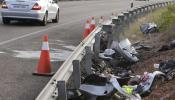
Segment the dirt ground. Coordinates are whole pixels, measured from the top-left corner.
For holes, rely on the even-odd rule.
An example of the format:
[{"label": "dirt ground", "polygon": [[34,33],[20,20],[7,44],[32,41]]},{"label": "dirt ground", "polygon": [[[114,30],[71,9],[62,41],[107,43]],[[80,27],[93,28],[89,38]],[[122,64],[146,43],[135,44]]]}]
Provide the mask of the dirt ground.
[{"label": "dirt ground", "polygon": [[[175,49],[170,50],[161,52],[157,52],[157,51],[162,45],[167,44],[171,41],[174,40],[175,40],[175,37],[173,33],[175,29],[175,27],[171,28],[171,29],[164,33],[155,33],[150,36],[152,37],[147,37],[147,36],[143,39],[141,39],[142,42],[153,47],[150,51],[148,51],[142,50],[138,51],[140,55],[140,61],[131,66],[133,68],[135,73],[138,74],[144,74],[142,73],[146,71],[150,72],[153,72],[154,70],[158,70],[153,67],[153,64],[159,63],[163,60],[175,59]],[[175,100],[175,79],[171,81],[164,81],[166,82],[156,84],[156,88],[153,90],[149,96],[142,98],[145,100]]]}]

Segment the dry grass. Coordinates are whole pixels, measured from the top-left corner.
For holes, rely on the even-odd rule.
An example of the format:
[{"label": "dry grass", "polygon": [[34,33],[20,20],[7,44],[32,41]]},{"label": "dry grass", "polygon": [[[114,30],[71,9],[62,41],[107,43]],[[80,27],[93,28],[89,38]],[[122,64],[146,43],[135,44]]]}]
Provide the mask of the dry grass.
[{"label": "dry grass", "polygon": [[[153,64],[158,63],[159,63],[163,60],[166,60],[175,59],[175,49],[162,52],[157,52],[157,51],[162,45],[167,44],[172,40],[174,40],[175,38],[175,22],[173,22],[175,18],[174,15],[175,12],[173,8],[171,12],[168,10],[171,10],[171,6],[170,8],[166,8],[157,10],[155,12],[151,13],[148,15],[139,19],[135,22],[134,22],[130,28],[125,31],[125,36],[129,38],[134,41],[137,40],[145,41],[150,45],[154,47],[149,51],[139,51],[139,52],[141,55],[140,61],[133,65],[132,64],[133,71],[134,69],[135,74],[143,74],[144,71],[152,72],[157,69],[154,69]],[[174,100],[175,96],[173,91],[173,93],[171,93],[172,92],[175,82],[174,80],[170,81],[167,81],[163,83],[159,84],[155,84],[157,88],[152,91],[150,95],[142,99],[145,100],[161,100],[159,99],[163,96],[169,95],[169,97],[164,100]],[[139,28],[141,24],[145,23],[147,22],[155,22],[159,27],[160,25],[160,32],[158,33],[154,33],[151,38],[145,38],[142,33],[141,33]],[[173,94],[171,96],[170,93]],[[174,9],[175,7],[175,6],[173,7]]]},{"label": "dry grass", "polygon": [[160,9],[150,13],[149,14],[145,16],[140,18],[131,25],[130,25],[129,29],[128,27],[124,33],[125,37],[127,37],[132,40],[138,40],[143,39],[144,36],[143,35],[140,31],[140,25],[145,24],[143,23],[154,22],[159,26],[159,22],[158,24],[160,18],[159,18],[163,12],[164,12],[168,9],[165,8],[164,9]]},{"label": "dry grass", "polygon": [[[169,34],[164,34],[166,35],[162,38],[159,39],[165,40],[169,39],[167,38],[175,37],[175,33],[174,30],[175,31],[174,27],[175,23],[175,5],[171,5],[165,8],[156,10],[157,11],[152,12],[145,16],[140,18],[136,21],[130,25],[130,28],[125,29],[124,36],[129,38],[131,40],[138,40],[138,41],[143,39],[145,36],[144,37],[140,30],[140,25],[145,24],[143,23],[153,22],[157,24],[159,28],[161,34],[162,33],[167,33]],[[170,30],[171,30],[173,31],[169,31]]]}]

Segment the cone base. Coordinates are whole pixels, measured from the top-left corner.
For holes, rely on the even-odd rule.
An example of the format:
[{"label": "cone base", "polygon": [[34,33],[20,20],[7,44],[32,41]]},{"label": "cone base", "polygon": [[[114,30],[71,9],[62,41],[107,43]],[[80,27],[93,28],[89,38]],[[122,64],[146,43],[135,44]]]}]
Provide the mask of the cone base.
[{"label": "cone base", "polygon": [[31,74],[34,74],[32,75],[43,76],[53,76],[54,74],[54,72],[48,73],[41,73],[35,72]]}]

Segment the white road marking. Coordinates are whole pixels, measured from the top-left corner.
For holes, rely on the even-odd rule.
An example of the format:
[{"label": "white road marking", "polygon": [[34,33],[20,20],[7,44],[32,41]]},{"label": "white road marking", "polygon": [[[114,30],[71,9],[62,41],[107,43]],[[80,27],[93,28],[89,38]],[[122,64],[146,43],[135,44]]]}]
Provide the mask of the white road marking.
[{"label": "white road marking", "polygon": [[[18,37],[14,38],[1,42],[0,41],[0,45],[3,45],[17,40],[30,36],[34,35],[38,33],[46,31],[51,29],[58,28],[62,26],[70,24],[75,22],[82,21],[79,19],[83,19],[81,18],[77,19],[79,20],[74,20],[70,22],[56,25],[57,26],[48,27],[48,28],[37,31],[31,33],[27,33],[24,35],[22,35]],[[108,13],[109,15],[109,13],[117,10],[112,10],[106,13],[104,13],[102,14],[107,14]],[[102,15],[100,14],[96,14],[96,16],[98,15]]]},{"label": "white road marking", "polygon": [[2,54],[6,52],[1,52],[0,50],[0,54]]},{"label": "white road marking", "polygon": [[49,27],[48,28],[37,31],[31,33],[27,33],[24,35],[22,35],[18,37],[14,38],[1,42],[0,41],[0,45],[2,45],[15,41],[29,36],[34,35],[38,33],[39,33],[43,32],[44,34],[44,30],[45,31],[56,28],[66,25],[76,22],[81,21],[79,20],[75,20],[67,23],[59,24],[55,26]]},{"label": "white road marking", "polygon": [[75,50],[76,47],[72,45],[66,45],[62,46],[64,47],[71,50]]},{"label": "white road marking", "polygon": [[[52,62],[57,61],[65,61],[69,56],[72,52],[72,51],[60,49],[58,49],[52,50],[54,49],[50,50],[50,58]],[[13,50],[14,54],[15,53],[13,56],[18,58],[33,59],[39,59],[40,57],[40,55],[41,51],[25,51]]]},{"label": "white road marking", "polygon": [[57,42],[63,42],[65,41],[59,40],[54,40]]},{"label": "white road marking", "polygon": [[[0,41],[0,45],[3,45],[17,40],[30,36],[34,35],[41,32],[45,33],[43,32],[51,29],[58,28],[62,26],[68,25],[69,24],[74,23],[85,19],[83,18],[79,18],[79,19],[71,21],[67,23],[59,24],[55,26],[49,27],[48,28],[37,31],[31,33],[27,33],[24,35],[22,35],[18,37],[14,38],[1,42]],[[100,13],[98,14],[96,14],[96,16],[100,16],[102,14]],[[109,14],[109,12],[105,12],[107,13],[101,13],[104,14]],[[112,12],[116,10],[114,10],[109,11]],[[82,20],[80,20],[80,19],[81,19]],[[60,41],[59,40],[59,42],[60,42]]]}]

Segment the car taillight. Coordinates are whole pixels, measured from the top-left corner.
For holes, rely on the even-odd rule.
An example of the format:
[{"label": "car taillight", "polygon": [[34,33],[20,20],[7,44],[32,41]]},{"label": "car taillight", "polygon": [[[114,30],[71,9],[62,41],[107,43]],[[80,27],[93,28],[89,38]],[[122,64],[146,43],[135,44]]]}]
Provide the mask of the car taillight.
[{"label": "car taillight", "polygon": [[2,8],[6,8],[7,10],[8,7],[5,1],[2,3]]},{"label": "car taillight", "polygon": [[32,10],[41,10],[41,6],[37,3],[36,2],[32,8]]}]

